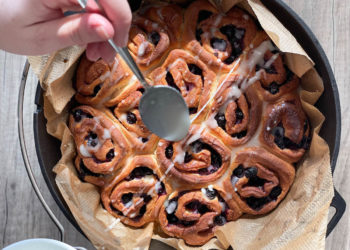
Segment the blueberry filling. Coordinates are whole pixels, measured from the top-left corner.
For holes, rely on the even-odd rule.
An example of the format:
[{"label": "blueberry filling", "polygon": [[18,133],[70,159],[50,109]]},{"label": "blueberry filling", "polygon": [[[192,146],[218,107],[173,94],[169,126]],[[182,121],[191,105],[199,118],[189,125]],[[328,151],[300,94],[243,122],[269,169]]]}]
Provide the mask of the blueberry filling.
[{"label": "blueberry filling", "polygon": [[166,158],[171,159],[173,155],[173,147],[171,143],[165,150],[165,154]]},{"label": "blueberry filling", "polygon": [[212,189],[210,189],[206,188],[205,191],[206,196],[211,200],[216,199],[214,198],[218,195],[217,194],[216,190]]},{"label": "blueberry filling", "polygon": [[[280,89],[283,85],[288,84],[292,79],[294,75],[295,74],[291,71],[286,67],[285,66],[286,74],[286,80],[282,83],[280,83],[280,84],[274,81],[270,83],[270,85],[266,87],[262,85],[263,88],[268,91],[272,94],[274,95],[278,93],[279,93]],[[270,71],[266,71],[267,73],[272,74],[277,74],[277,71],[275,69],[272,64],[271,68],[272,67],[274,68],[269,72]],[[270,73],[274,70],[276,73]]]},{"label": "blueberry filling", "polygon": [[166,82],[167,82],[169,86],[174,88],[180,92],[181,92],[177,85],[176,85],[174,80],[172,74],[168,71],[166,75]]},{"label": "blueberry filling", "polygon": [[150,139],[146,138],[143,138],[140,140],[144,143],[145,143]]},{"label": "blueberry filling", "polygon": [[114,149],[112,149],[107,153],[106,158],[107,161],[111,161],[114,157],[115,156]]},{"label": "blueberry filling", "polygon": [[198,65],[192,64],[188,64],[188,67],[191,73],[196,75],[200,75],[202,80],[202,83],[204,83],[204,78],[203,74],[202,69],[197,66]]},{"label": "blueberry filling", "polygon": [[248,205],[248,206],[257,211],[261,209],[264,205],[272,201],[273,201],[277,200],[278,196],[282,193],[282,190],[280,186],[275,186],[271,191],[268,197],[257,198],[255,197],[250,197],[246,198],[246,202]]},{"label": "blueberry filling", "polygon": [[211,39],[210,43],[212,48],[216,49],[220,51],[225,51],[227,47],[227,44],[225,40],[218,38],[215,37]]},{"label": "blueberry filling", "polygon": [[98,145],[98,138],[97,134],[93,132],[89,132],[89,133],[85,138],[86,141],[87,139],[87,144],[92,147],[94,147]]},{"label": "blueberry filling", "polygon": [[256,176],[255,177],[251,177],[248,182],[247,185],[249,186],[258,187],[262,188],[267,181]]},{"label": "blueberry filling", "polygon": [[192,159],[192,155],[191,155],[187,152],[186,152],[184,160],[184,163],[187,163],[191,161]]},{"label": "blueberry filling", "polygon": [[219,226],[223,226],[227,221],[224,215],[225,214],[220,214],[222,215],[217,215],[219,216],[214,217],[214,224]]},{"label": "blueberry filling", "polygon": [[199,140],[196,141],[190,144],[191,150],[192,152],[197,153],[201,151],[202,150],[206,150],[210,151],[211,155],[211,162],[209,167],[207,168],[203,168],[198,170],[198,173],[201,175],[208,175],[214,173],[221,167],[222,163],[222,158],[220,154],[214,149],[209,145]]},{"label": "blueberry filling", "polygon": [[158,44],[160,40],[160,36],[158,32],[154,31],[153,31],[149,34],[148,38],[150,42],[156,46],[158,45],[156,44]]},{"label": "blueberry filling", "polygon": [[144,166],[141,166],[136,168],[128,175],[130,176],[126,177],[126,180],[130,181],[130,180],[143,178],[144,176],[149,175],[154,175],[153,170],[149,168]]},{"label": "blueberry filling", "polygon": [[234,168],[233,175],[239,178],[243,177],[244,173],[244,169],[243,165],[239,165],[235,170]]},{"label": "blueberry filling", "polygon": [[191,115],[197,113],[197,111],[198,109],[194,107],[190,107],[189,110],[189,114]]},{"label": "blueberry filling", "polygon": [[80,109],[76,109],[72,111],[73,119],[74,117],[75,122],[80,122],[83,118],[87,117],[88,118],[93,118],[93,116],[87,113],[86,113]]},{"label": "blueberry filling", "polygon": [[82,160],[81,160],[79,164],[79,168],[80,168],[78,172],[78,175],[81,180],[84,180],[85,176],[101,177],[103,175],[95,173],[88,169],[84,164]]},{"label": "blueberry filling", "polygon": [[[311,138],[309,137],[303,136],[302,140],[298,143],[296,143],[292,141],[288,138],[284,136],[285,130],[284,132],[283,124],[279,122],[278,126],[274,127],[271,132],[274,137],[274,143],[282,150],[286,148],[293,150],[304,149],[308,149],[311,141]],[[305,124],[304,127],[305,129]]]},{"label": "blueberry filling", "polygon": [[195,37],[196,35],[196,40],[200,42],[201,44],[201,35],[203,34],[203,30],[201,29],[197,29],[196,32]]},{"label": "blueberry filling", "polygon": [[101,89],[101,85],[99,84],[98,86],[97,84],[93,90],[93,94],[92,97],[95,97]]},{"label": "blueberry filling", "polygon": [[161,182],[160,186],[161,184],[161,187],[157,189],[157,194],[160,195],[165,195],[166,193],[166,191],[165,186],[163,182]]},{"label": "blueberry filling", "polygon": [[199,201],[195,200],[185,205],[186,209],[192,212],[196,213],[200,213],[201,215],[210,211],[206,205],[200,203]]},{"label": "blueberry filling", "polygon": [[279,86],[276,82],[272,82],[268,87],[268,91],[272,94],[274,95],[278,93],[279,91]]},{"label": "blueberry filling", "polygon": [[256,167],[252,167],[245,169],[245,176],[248,178],[253,178],[257,176],[258,170]]},{"label": "blueberry filling", "polygon": [[247,135],[247,130],[244,130],[244,131],[237,133],[232,134],[231,137],[238,138],[236,139],[241,139]]},{"label": "blueberry filling", "polygon": [[226,119],[224,114],[222,113],[218,113],[214,118],[217,122],[218,126],[224,130],[226,130],[225,125],[226,127]]},{"label": "blueberry filling", "polygon": [[226,36],[231,45],[232,51],[231,56],[227,58],[224,62],[228,64],[232,63],[242,52],[244,48],[243,39],[244,39],[245,31],[244,29],[238,28],[231,24],[224,26],[220,28],[220,32]]},{"label": "blueberry filling", "polygon": [[127,112],[127,122],[130,124],[135,124],[137,120],[137,119],[136,115],[131,112]]},{"label": "blueberry filling", "polygon": [[128,194],[123,194],[121,198],[121,200],[124,205],[131,201],[132,201],[133,195],[132,193],[126,193]]},{"label": "blueberry filling", "polygon": [[235,112],[236,118],[236,124],[240,124],[244,118],[244,115],[241,109],[239,108],[237,108]]},{"label": "blueberry filling", "polygon": [[276,200],[280,194],[281,194],[282,190],[280,186],[277,186],[273,188],[270,193],[269,196],[272,200]]},{"label": "blueberry filling", "polygon": [[147,203],[151,201],[152,200],[152,196],[146,194],[142,194],[141,197],[145,203]]},{"label": "blueberry filling", "polygon": [[198,15],[197,24],[198,24],[204,20],[208,19],[213,13],[209,11],[205,10],[200,10],[202,11],[199,11]]}]

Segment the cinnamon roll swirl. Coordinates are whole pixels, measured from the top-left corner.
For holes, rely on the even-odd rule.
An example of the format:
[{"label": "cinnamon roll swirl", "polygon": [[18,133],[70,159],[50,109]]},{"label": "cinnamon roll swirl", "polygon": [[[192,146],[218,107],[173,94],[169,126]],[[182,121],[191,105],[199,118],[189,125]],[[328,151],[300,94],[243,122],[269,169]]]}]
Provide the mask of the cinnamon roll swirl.
[{"label": "cinnamon roll swirl", "polygon": [[103,105],[113,94],[123,88],[128,82],[131,76],[131,72],[119,56],[116,56],[114,62],[110,64],[108,64],[100,58],[97,62],[92,62],[87,59],[85,53],[81,59],[76,74],[76,80],[74,84],[77,92],[75,96],[76,100],[81,104],[96,105]]},{"label": "cinnamon roll swirl", "polygon": [[129,145],[118,127],[102,112],[88,106],[80,106],[72,110],[69,120],[69,127],[75,142],[78,154],[75,163],[76,167],[81,178],[86,181],[100,186],[103,185],[106,177],[113,174],[124,160],[130,150]]},{"label": "cinnamon roll swirl", "polygon": [[298,95],[294,94],[286,95],[278,102],[273,104],[269,104],[266,109],[263,120],[263,129],[260,135],[260,141],[266,148],[280,157],[287,160],[289,162],[297,162],[304,154],[309,147],[311,139],[310,134],[310,126],[307,118],[304,112]]},{"label": "cinnamon roll swirl", "polygon": [[[184,98],[189,108],[190,114],[194,114],[202,108],[209,98],[211,89],[214,85],[215,73],[209,69],[203,62],[197,59],[186,51],[177,49],[171,52],[161,67],[158,68],[153,71],[150,76],[154,85],[168,85],[178,90]],[[205,110],[201,116],[201,117],[205,114]]]},{"label": "cinnamon roll swirl", "polygon": [[257,82],[249,86],[243,94],[239,88],[245,79],[235,73],[229,76],[223,76],[220,81],[221,82],[225,80],[225,82],[217,93],[212,104],[206,124],[218,135],[222,138],[224,143],[231,146],[237,146],[248,142],[255,133],[260,123],[262,110],[262,102],[257,93],[256,88]]},{"label": "cinnamon roll swirl", "polygon": [[127,129],[126,135],[132,143],[135,150],[140,153],[151,153],[155,149],[158,138],[156,135],[151,133],[144,124],[141,118],[139,110],[139,103],[142,96],[145,90],[141,84],[137,81],[131,85],[126,88],[117,96],[106,103],[106,106],[110,108],[112,112],[114,118],[117,118],[122,125]]},{"label": "cinnamon roll swirl", "polygon": [[150,69],[156,64],[173,48],[177,46],[181,32],[182,20],[181,7],[174,5],[163,5],[165,6],[152,7],[148,8],[144,14],[134,16],[129,35],[129,40],[128,47],[135,60],[141,69],[146,70]]},{"label": "cinnamon roll swirl", "polygon": [[244,213],[256,215],[268,213],[276,207],[286,195],[293,182],[295,174],[295,170],[293,166],[265,150],[261,148],[247,148],[236,153],[236,158],[230,169],[230,175],[224,182],[224,188],[227,193],[232,195],[232,199],[237,203]]},{"label": "cinnamon roll swirl", "polygon": [[298,88],[300,80],[294,73],[290,71],[286,65],[284,64],[282,55],[276,47],[273,51],[268,50],[265,54],[263,60],[263,61],[256,65],[255,73],[260,75],[260,83],[257,87],[262,96],[265,101],[271,102],[275,101],[285,94],[289,93],[293,91]]},{"label": "cinnamon roll swirl", "polygon": [[214,233],[218,226],[224,225],[228,220],[227,216],[229,208],[224,200],[220,195],[218,191],[211,186],[208,187],[201,190],[195,190],[176,192],[171,194],[161,208],[159,215],[160,226],[165,233],[171,236],[184,239],[187,244],[192,245],[202,245],[214,237]]},{"label": "cinnamon roll swirl", "polygon": [[236,59],[246,50],[250,50],[250,45],[257,33],[257,28],[253,19],[248,13],[239,8],[235,7],[224,15],[212,10],[205,1],[197,1],[188,7],[185,13],[185,26],[187,29],[184,33],[183,39],[185,48],[191,51],[195,54],[199,56],[202,61],[214,68],[221,71],[226,72],[230,71]]},{"label": "cinnamon roll swirl", "polygon": [[170,193],[170,189],[161,176],[156,160],[151,155],[145,155],[143,156],[135,156],[116,178],[102,189],[101,198],[103,206],[109,213],[118,218],[125,224],[135,227],[140,227],[155,220],[158,216],[159,210],[165,200],[168,193]]},{"label": "cinnamon roll swirl", "polygon": [[163,170],[164,171],[179,179],[188,183],[206,183],[218,179],[226,170],[230,161],[230,150],[216,137],[209,133],[209,131],[202,126],[193,125],[190,127],[189,134],[181,141],[177,142],[173,142],[162,140],[158,143],[156,154]]}]

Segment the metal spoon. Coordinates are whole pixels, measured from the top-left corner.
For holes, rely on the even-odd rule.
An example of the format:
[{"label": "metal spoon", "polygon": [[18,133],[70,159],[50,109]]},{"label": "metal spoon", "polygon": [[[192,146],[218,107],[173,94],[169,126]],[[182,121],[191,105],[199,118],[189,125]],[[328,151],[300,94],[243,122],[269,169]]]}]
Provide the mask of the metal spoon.
[{"label": "metal spoon", "polygon": [[[180,92],[173,88],[168,86],[160,85],[152,86],[148,84],[126,47],[122,48],[117,46],[111,38],[107,41],[113,48],[123,59],[144,87],[145,91],[141,98],[139,105],[139,111],[143,122],[149,130],[160,137],[170,141],[178,141],[182,139],[187,135],[190,125],[190,120],[188,107]],[[85,9],[87,0],[77,0],[83,9]],[[102,10],[101,6],[97,3]]]}]

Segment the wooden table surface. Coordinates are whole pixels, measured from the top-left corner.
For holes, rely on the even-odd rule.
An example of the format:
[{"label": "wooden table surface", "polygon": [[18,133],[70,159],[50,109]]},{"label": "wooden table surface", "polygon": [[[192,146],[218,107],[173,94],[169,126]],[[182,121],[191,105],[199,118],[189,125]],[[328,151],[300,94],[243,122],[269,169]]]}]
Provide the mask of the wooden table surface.
[{"label": "wooden table surface", "polygon": [[[11,243],[30,238],[46,238],[59,239],[59,233],[56,227],[50,220],[35,194],[28,179],[23,163],[19,145],[17,129],[17,99],[22,71],[26,58],[24,57],[0,51],[0,165],[1,169],[0,180],[0,248],[4,247]],[[350,118],[347,114],[350,108],[350,4],[350,0],[285,0],[286,3],[300,15],[313,31],[323,47],[333,69],[338,86],[341,101],[342,113],[342,134],[340,151],[334,177],[334,184],[336,188],[350,205],[350,171],[346,171],[349,159],[350,137]],[[31,162],[35,167],[35,174],[44,197],[58,218],[62,222],[67,233],[67,243],[76,246],[82,246],[88,249],[93,249],[92,245],[71,225],[60,210],[51,196],[41,174],[35,153],[32,126],[32,116],[34,109],[33,101],[37,80],[30,71],[25,101],[25,128]],[[344,216],[330,236],[326,240],[326,249],[350,249],[350,218],[348,209]]]}]

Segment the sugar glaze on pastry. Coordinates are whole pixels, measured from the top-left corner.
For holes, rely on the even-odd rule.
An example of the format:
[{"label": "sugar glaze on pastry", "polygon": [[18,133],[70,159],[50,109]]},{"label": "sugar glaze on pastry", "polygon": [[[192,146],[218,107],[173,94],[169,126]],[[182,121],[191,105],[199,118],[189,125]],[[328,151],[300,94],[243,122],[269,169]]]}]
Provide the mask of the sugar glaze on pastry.
[{"label": "sugar glaze on pastry", "polygon": [[78,67],[74,84],[76,90],[75,101],[69,120],[69,126],[76,144],[77,154],[74,164],[80,179],[99,187],[102,207],[119,221],[130,227],[139,228],[153,221],[156,230],[162,230],[167,236],[183,239],[188,245],[201,246],[213,238],[216,230],[225,224],[238,219],[244,214],[261,215],[271,212],[286,196],[295,176],[295,165],[307,151],[311,141],[312,128],[302,107],[298,91],[300,80],[288,67],[284,60],[284,55],[258,26],[252,16],[235,6],[225,14],[221,14],[206,0],[196,0],[185,9],[176,5],[164,4],[148,6],[134,14],[133,25],[130,32],[128,48],[148,80],[152,85],[167,85],[178,90],[186,101],[193,121],[189,133],[183,140],[176,142],[160,139],[147,129],[140,118],[138,107],[144,89],[119,58],[110,65],[102,61],[90,62],[83,56]]}]

